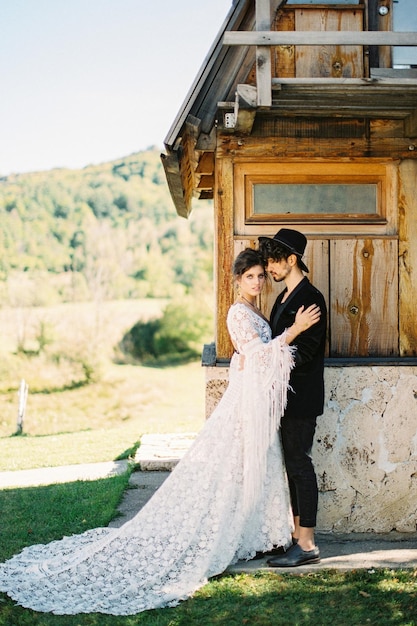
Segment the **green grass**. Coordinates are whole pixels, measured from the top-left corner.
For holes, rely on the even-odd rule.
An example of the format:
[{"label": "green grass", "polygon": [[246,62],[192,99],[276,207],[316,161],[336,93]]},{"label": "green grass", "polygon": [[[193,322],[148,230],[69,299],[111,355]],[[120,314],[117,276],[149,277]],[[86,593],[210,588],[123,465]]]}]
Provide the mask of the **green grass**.
[{"label": "green grass", "polygon": [[[417,626],[417,571],[373,569],[348,572],[330,571],[296,575],[271,572],[219,576],[211,581],[191,598],[174,608],[150,611],[133,616],[119,617],[98,614],[71,616],[58,616],[38,613],[17,606],[5,594],[0,594],[0,626],[217,626],[328,626]],[[0,561],[7,559],[25,546],[35,543],[43,543],[92,528],[107,525],[112,518],[128,482],[129,472],[124,475],[98,481],[73,483],[26,489],[11,489],[0,492],[0,509],[3,515],[0,530]]]},{"label": "green grass", "polygon": [[[80,389],[54,394],[29,396],[23,436],[10,436],[17,429],[11,419],[0,435],[0,471],[113,460],[132,447],[145,433],[188,432],[198,432],[204,423],[204,371],[198,361],[186,365],[161,369],[127,366],[108,365],[107,374],[101,381]],[[4,397],[0,395],[0,410]]]},{"label": "green grass", "polygon": [[[374,625],[417,626],[417,571],[381,570],[330,571],[296,575],[261,572],[253,574],[224,575],[212,580],[193,597],[175,608],[151,611],[128,617],[117,617],[98,614],[71,616],[56,616],[38,613],[17,606],[5,594],[0,594],[0,626],[187,626],[234,625],[273,626],[307,625],[316,626],[353,626]],[[35,543],[43,543],[92,528],[107,525],[113,517],[127,484],[129,472],[124,475],[102,480],[24,489],[9,489],[0,491],[0,509],[2,513],[0,529],[0,561],[5,560],[26,546]]]},{"label": "green grass", "polygon": [[413,626],[417,625],[416,610],[416,580],[409,573],[380,570],[372,574],[357,572],[345,573],[331,572],[301,576],[261,573],[254,575],[225,576],[208,584],[191,599],[174,608],[154,610],[133,616],[119,617],[98,614],[71,616],[56,616],[40,614],[20,607],[14,607],[10,599],[6,599],[0,609],[0,626],[216,626]]},{"label": "green grass", "polygon": [[29,488],[0,490],[0,508],[2,515],[0,530],[0,561],[4,561],[26,546],[36,543],[45,543],[69,534],[80,533],[91,528],[107,526],[114,516],[124,491],[127,487],[130,474],[130,470],[123,474],[96,481],[78,481],[71,483]]},{"label": "green grass", "polygon": [[[15,311],[0,310],[0,471],[113,460],[121,457],[136,444],[144,433],[187,432],[198,432],[205,421],[205,394],[204,371],[199,361],[173,367],[153,368],[130,365],[117,365],[112,359],[114,348],[125,332],[139,318],[146,319],[157,314],[164,303],[146,300],[102,303],[99,316],[93,302],[76,305],[62,305],[43,310],[35,309],[25,312],[30,322],[25,325],[28,346],[36,347],[35,338],[39,321],[46,319],[53,329],[53,339],[47,354],[36,357],[15,354],[16,346]],[[92,362],[96,368],[96,379],[87,385],[68,387],[83,376],[79,360],[93,358],[86,353],[86,341],[88,346],[96,344],[96,354]],[[17,391],[21,377],[30,385],[23,425],[23,436],[13,436],[17,429],[18,397]],[[54,354],[61,354],[59,360],[50,357]],[[70,354],[71,359],[61,357]]]}]

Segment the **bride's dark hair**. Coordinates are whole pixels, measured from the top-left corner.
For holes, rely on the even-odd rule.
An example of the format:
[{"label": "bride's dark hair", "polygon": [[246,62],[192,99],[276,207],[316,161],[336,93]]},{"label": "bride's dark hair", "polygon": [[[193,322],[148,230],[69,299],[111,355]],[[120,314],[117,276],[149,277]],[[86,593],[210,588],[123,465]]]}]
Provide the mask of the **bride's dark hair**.
[{"label": "bride's dark hair", "polygon": [[244,274],[248,270],[252,267],[259,265],[263,267],[266,271],[266,264],[264,259],[261,255],[260,252],[251,248],[247,248],[240,252],[233,263],[233,274],[235,278]]}]

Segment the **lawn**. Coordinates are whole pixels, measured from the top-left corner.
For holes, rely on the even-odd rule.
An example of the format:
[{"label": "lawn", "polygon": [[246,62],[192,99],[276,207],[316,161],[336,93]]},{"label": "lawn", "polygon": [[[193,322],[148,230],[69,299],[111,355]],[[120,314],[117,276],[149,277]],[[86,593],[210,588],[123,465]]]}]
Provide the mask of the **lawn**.
[{"label": "lawn", "polygon": [[[61,305],[47,309],[33,309],[25,312],[25,339],[28,354],[16,354],[18,329],[14,310],[0,310],[0,471],[113,460],[122,456],[136,444],[144,433],[185,432],[197,432],[205,420],[205,394],[204,371],[199,361],[175,367],[153,368],[136,365],[120,365],[114,360],[115,348],[125,332],[139,319],[148,319],[159,314],[164,302],[144,300],[103,303],[98,314],[95,304]],[[23,424],[23,436],[13,436],[17,429],[18,403],[18,388],[22,378],[28,383],[29,390]],[[44,333],[51,339],[45,354],[35,356],[31,353],[36,347],[41,323],[50,329]],[[84,381],[83,358],[93,365],[94,375],[88,384],[76,384]]]},{"label": "lawn", "polygon": [[[309,574],[282,574],[271,572],[218,576],[197,592],[194,597],[173,608],[149,611],[133,616],[120,617],[98,614],[71,616],[58,616],[37,613],[15,605],[11,599],[0,593],[0,626],[243,626],[417,626],[417,571],[372,569],[348,572],[323,570]],[[0,506],[3,514],[0,529],[0,561],[5,560],[26,545],[46,542],[65,534],[78,533],[89,528],[107,525],[113,516],[127,483],[128,474],[104,480],[26,489],[3,490],[0,494]]]}]

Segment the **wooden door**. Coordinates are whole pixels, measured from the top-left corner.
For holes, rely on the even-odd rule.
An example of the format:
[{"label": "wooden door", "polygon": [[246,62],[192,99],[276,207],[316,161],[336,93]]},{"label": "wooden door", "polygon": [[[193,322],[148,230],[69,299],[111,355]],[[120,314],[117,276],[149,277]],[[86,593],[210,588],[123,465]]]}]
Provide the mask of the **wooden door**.
[{"label": "wooden door", "polygon": [[330,242],[330,259],[329,356],[334,357],[342,357],[394,356],[398,355],[398,243],[396,239],[337,239]]}]

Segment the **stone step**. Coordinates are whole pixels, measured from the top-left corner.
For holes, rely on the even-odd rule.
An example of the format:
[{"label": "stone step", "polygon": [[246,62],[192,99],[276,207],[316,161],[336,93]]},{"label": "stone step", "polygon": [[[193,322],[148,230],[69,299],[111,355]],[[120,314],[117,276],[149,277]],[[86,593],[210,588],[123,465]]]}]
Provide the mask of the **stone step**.
[{"label": "stone step", "polygon": [[165,434],[144,434],[141,439],[141,444],[136,453],[134,460],[135,464],[139,465],[141,471],[171,471],[189,448],[197,436],[196,433],[169,433]]}]

